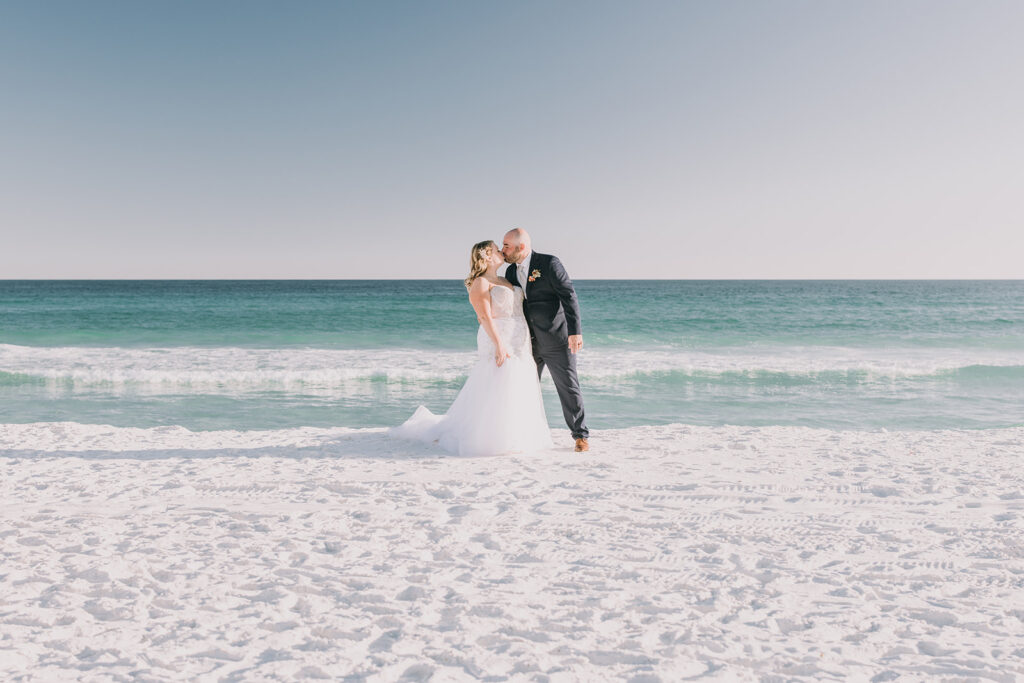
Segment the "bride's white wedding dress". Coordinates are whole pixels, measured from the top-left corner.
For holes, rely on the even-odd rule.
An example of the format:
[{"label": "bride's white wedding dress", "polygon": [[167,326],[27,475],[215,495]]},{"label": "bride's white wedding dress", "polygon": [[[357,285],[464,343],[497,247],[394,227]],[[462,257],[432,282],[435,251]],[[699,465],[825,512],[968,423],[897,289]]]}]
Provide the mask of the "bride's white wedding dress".
[{"label": "bride's white wedding dress", "polygon": [[462,455],[487,455],[547,449],[553,446],[543,406],[536,365],[532,355],[529,330],[522,310],[523,294],[522,289],[495,285],[490,291],[491,310],[495,327],[511,356],[499,368],[495,361],[495,345],[481,325],[477,332],[477,359],[464,385],[445,415],[435,415],[424,406],[420,406],[412,417],[399,427],[390,429],[390,433],[395,437],[432,442],[437,441],[445,450]]}]

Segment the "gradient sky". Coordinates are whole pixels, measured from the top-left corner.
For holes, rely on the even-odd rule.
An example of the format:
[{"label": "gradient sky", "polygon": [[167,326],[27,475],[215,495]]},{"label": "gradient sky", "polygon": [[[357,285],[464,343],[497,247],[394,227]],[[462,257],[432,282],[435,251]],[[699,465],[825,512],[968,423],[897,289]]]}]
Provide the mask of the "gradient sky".
[{"label": "gradient sky", "polygon": [[1023,278],[1024,267],[1024,2],[976,0],[616,2],[345,2],[29,1],[0,1],[0,278],[462,278],[471,244],[516,226],[528,228],[539,251],[557,253],[575,278]]}]

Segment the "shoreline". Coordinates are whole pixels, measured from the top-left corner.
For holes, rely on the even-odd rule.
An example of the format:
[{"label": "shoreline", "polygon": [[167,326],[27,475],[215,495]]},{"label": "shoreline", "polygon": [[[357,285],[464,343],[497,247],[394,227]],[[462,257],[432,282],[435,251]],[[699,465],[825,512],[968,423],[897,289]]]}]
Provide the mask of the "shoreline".
[{"label": "shoreline", "polygon": [[[194,430],[178,425],[147,427],[65,422],[0,423],[0,459],[13,460],[62,457],[148,459],[153,455],[185,457],[192,449],[204,457],[257,456],[271,453],[284,458],[392,458],[399,459],[524,457],[541,459],[559,454],[561,441],[571,445],[572,440],[565,428],[551,430],[555,448],[549,451],[504,454],[499,456],[460,456],[445,451],[438,446],[389,436],[389,427],[319,427],[309,426],[251,430],[241,429]],[[698,438],[705,442],[719,438],[727,449],[744,450],[750,441],[803,437],[811,442],[840,438],[850,442],[893,440],[903,443],[927,443],[929,447],[943,446],[942,439],[956,441],[975,435],[1004,440],[995,443],[1018,443],[1024,456],[1024,426],[922,429],[856,428],[833,428],[792,425],[702,425],[674,423],[591,430],[596,438],[620,445],[622,441],[634,440],[631,449],[643,453],[654,444],[669,439]]]}]

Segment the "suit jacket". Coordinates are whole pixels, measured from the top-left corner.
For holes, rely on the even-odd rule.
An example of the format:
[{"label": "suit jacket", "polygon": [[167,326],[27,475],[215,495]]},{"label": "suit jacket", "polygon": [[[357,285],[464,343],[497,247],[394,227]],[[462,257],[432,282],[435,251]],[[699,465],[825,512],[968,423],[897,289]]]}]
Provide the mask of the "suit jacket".
[{"label": "suit jacket", "polygon": [[[581,319],[578,301],[572,282],[559,259],[555,256],[533,252],[531,257],[527,282],[519,283],[516,265],[510,265],[505,274],[506,279],[514,285],[522,287],[526,295],[523,306],[526,319],[537,343],[542,347],[563,347],[567,344],[568,336],[581,334]],[[532,282],[528,280],[533,273],[537,273]]]}]

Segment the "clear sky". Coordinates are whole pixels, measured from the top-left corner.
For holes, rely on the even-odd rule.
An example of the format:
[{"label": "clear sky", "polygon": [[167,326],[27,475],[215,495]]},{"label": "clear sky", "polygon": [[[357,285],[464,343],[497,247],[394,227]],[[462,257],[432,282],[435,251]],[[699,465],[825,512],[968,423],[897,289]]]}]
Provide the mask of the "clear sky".
[{"label": "clear sky", "polygon": [[537,251],[559,254],[574,278],[1023,278],[1024,262],[1024,2],[1013,0],[720,1],[312,2],[0,1],[0,278],[293,278],[462,278],[471,244],[517,226],[531,231]]}]

